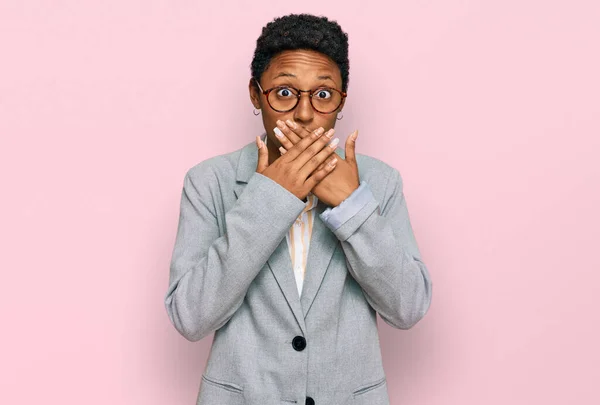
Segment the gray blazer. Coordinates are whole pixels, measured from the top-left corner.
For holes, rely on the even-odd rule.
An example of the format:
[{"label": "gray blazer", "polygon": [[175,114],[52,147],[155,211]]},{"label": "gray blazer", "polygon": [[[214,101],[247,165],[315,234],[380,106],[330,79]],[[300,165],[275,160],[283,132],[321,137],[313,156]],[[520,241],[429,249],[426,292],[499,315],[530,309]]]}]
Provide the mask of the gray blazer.
[{"label": "gray blazer", "polygon": [[[356,153],[361,182],[368,183],[369,196],[346,222],[331,228],[319,216],[328,206],[321,201],[317,204],[301,299],[298,294],[285,235],[305,206],[304,202],[274,181],[256,171],[258,156],[255,141],[235,151],[204,160],[188,170],[184,178],[179,221],[170,269],[169,285],[165,298],[167,313],[176,330],[188,340],[197,341],[215,331],[214,337],[197,398],[197,405],[243,405],[338,404],[388,405],[389,401],[377,329],[377,312],[387,324],[400,329],[412,328],[430,308],[432,283],[412,232],[400,173],[379,159]],[[336,153],[344,158],[344,148],[337,148]]]}]

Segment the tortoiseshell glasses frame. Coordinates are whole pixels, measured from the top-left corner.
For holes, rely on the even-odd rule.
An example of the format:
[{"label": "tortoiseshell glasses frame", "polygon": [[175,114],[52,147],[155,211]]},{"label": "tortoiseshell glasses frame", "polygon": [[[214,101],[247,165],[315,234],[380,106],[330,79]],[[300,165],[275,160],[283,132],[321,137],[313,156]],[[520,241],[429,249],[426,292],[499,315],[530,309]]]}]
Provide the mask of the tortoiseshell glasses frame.
[{"label": "tortoiseshell glasses frame", "polygon": [[[326,86],[321,86],[312,90],[302,90],[286,85],[282,85],[263,90],[258,80],[254,79],[257,84],[260,91],[266,98],[269,105],[275,112],[288,112],[293,110],[298,104],[302,93],[309,93],[309,97],[312,108],[316,111],[323,114],[330,114],[335,112],[341,105],[343,101],[347,96],[347,93],[332,87]],[[320,108],[315,105],[314,98],[315,94],[320,94],[320,92],[327,92],[331,94],[328,98],[319,99]],[[290,95],[286,96],[280,95],[285,101],[281,101],[276,98],[280,90],[289,91]],[[283,108],[284,105],[292,107]],[[273,93],[274,89],[278,92]]]}]

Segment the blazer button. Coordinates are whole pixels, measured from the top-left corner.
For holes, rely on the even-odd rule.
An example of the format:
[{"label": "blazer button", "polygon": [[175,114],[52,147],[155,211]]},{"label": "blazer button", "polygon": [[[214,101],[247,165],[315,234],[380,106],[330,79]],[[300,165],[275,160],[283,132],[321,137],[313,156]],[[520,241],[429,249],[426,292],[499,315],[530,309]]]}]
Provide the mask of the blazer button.
[{"label": "blazer button", "polygon": [[315,402],[313,398],[309,397],[307,397],[305,403],[307,405],[315,405]]},{"label": "blazer button", "polygon": [[293,348],[297,351],[303,351],[306,346],[306,341],[304,337],[302,336],[297,336],[293,338],[292,343]]}]

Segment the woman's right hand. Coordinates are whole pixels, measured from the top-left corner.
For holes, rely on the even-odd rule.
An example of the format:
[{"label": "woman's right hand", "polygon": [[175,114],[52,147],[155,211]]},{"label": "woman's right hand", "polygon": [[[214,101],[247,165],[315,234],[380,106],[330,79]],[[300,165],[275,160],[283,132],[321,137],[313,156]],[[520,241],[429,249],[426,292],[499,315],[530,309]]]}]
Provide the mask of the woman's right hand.
[{"label": "woman's right hand", "polygon": [[[327,134],[323,134],[323,128],[319,128],[297,143],[284,154],[279,157],[269,166],[268,161],[268,149],[257,135],[256,140],[259,155],[256,172],[270,178],[301,199],[303,199],[309,194],[313,187],[334,170],[335,165],[325,164],[321,169],[316,169],[335,151],[337,142],[332,141],[333,148],[327,145],[331,139]],[[329,132],[331,137],[334,132],[332,128]]]}]

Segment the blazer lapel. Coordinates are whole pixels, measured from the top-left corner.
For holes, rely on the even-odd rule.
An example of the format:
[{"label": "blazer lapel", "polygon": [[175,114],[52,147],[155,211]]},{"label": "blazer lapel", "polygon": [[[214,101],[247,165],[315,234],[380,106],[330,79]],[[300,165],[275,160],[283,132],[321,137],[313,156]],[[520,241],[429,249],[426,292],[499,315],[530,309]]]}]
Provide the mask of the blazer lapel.
[{"label": "blazer lapel", "polygon": [[304,316],[301,305],[295,278],[293,272],[293,268],[287,243],[285,236],[268,260],[269,266],[288,304],[304,334],[307,333],[304,320]]},{"label": "blazer lapel", "polygon": [[[307,333],[302,309],[293,272],[292,264],[285,236],[269,258],[267,263],[300,327],[305,335]],[[247,144],[241,151],[236,172],[236,183],[234,186],[234,192],[237,199],[241,195],[250,177],[255,173],[258,160],[258,152],[255,142]],[[260,137],[264,141],[266,133]]]},{"label": "blazer lapel", "polygon": [[301,298],[301,305],[305,319],[313,302],[321,284],[334,252],[339,243],[337,237],[325,225],[319,216],[328,206],[319,200],[317,205],[314,209],[314,220],[309,248],[307,258],[306,269]]},{"label": "blazer lapel", "polygon": [[[310,245],[307,258],[306,270],[301,299],[301,304],[305,319],[311,306],[323,281],[324,277],[336,248],[342,245],[338,239],[323,222],[319,215],[329,206],[319,200],[315,209],[315,214]],[[345,149],[337,147],[335,151],[343,160],[345,157]]]}]

